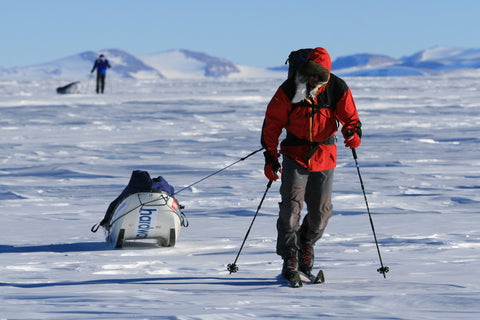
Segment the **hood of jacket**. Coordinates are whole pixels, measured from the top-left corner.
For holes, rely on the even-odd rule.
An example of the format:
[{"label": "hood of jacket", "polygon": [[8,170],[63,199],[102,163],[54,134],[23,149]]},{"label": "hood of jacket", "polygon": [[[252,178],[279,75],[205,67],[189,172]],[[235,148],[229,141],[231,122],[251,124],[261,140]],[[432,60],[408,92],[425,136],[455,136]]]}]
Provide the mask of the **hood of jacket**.
[{"label": "hood of jacket", "polygon": [[[306,62],[300,69],[295,79],[296,87],[296,91],[291,103],[298,103],[306,98],[313,100],[322,86],[330,79],[331,59],[326,49],[319,47],[311,51],[311,52],[307,58]],[[307,84],[308,75],[317,75],[319,78],[318,86],[308,89]]]},{"label": "hood of jacket", "polygon": [[307,59],[307,62],[309,62],[317,64],[325,68],[330,72],[331,70],[331,59],[329,54],[326,49],[319,47],[312,50]]},{"label": "hood of jacket", "polygon": [[299,71],[302,75],[307,77],[310,75],[319,75],[319,81],[324,82],[328,81],[330,76],[331,66],[331,60],[329,55],[326,49],[319,47],[313,49],[307,58],[306,63],[301,67]]}]

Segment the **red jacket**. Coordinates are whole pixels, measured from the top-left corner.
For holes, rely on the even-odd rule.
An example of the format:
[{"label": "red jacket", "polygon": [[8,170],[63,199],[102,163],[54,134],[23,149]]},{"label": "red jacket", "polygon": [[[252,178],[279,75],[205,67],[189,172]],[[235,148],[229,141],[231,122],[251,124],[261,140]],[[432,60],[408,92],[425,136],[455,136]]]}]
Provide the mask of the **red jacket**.
[{"label": "red jacket", "polygon": [[[345,82],[334,74],[330,74],[330,78],[327,84],[318,90],[313,104],[304,103],[292,104],[291,100],[295,94],[296,86],[294,79],[288,79],[280,86],[267,107],[262,133],[262,145],[269,151],[271,155],[278,159],[278,149],[279,138],[284,128],[287,132],[287,136],[281,143],[280,152],[292,158],[312,172],[328,170],[335,167],[337,153],[334,137],[337,130],[337,120],[343,125],[342,132],[345,138],[346,130],[355,130],[360,124],[358,113],[350,90]],[[307,60],[312,60],[325,67],[330,71],[331,67],[330,58],[325,50],[321,48],[317,48],[312,52]]]}]

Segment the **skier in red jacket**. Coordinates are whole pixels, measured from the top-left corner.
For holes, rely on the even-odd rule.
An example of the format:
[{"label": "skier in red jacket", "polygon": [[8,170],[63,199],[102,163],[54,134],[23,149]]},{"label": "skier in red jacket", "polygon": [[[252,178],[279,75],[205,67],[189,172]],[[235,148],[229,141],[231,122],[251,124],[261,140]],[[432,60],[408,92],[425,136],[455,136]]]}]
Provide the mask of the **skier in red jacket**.
[{"label": "skier in red jacket", "polygon": [[[299,69],[294,77],[288,79],[280,86],[267,106],[262,132],[261,142],[265,149],[265,176],[270,180],[277,180],[281,171],[281,184],[280,191],[282,199],[277,224],[277,252],[284,260],[282,274],[283,278],[289,278],[293,271],[299,270],[311,276],[314,256],[313,246],[321,237],[332,214],[331,198],[334,169],[336,165],[336,154],[335,135],[339,122],[342,126],[341,131],[345,140],[345,146],[353,149],[360,145],[361,125],[355,104],[350,90],[343,80],[331,73],[331,59],[325,48],[315,48],[309,55],[305,64]],[[307,213],[300,225],[303,202],[307,203]],[[280,136],[284,128],[287,136],[280,144],[280,152],[277,151]],[[283,155],[282,167],[279,162],[279,153]]]}]

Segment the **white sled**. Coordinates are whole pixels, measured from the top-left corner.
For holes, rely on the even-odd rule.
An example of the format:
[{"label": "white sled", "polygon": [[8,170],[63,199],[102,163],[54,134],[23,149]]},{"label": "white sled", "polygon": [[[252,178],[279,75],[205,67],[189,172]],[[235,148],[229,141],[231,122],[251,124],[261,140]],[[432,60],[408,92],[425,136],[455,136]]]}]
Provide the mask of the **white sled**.
[{"label": "white sled", "polygon": [[115,209],[108,228],[107,242],[111,243],[117,248],[122,248],[127,241],[136,241],[150,239],[155,239],[159,246],[174,247],[184,218],[181,212],[177,201],[166,192],[160,191],[158,192],[141,192],[132,194],[123,200]]}]

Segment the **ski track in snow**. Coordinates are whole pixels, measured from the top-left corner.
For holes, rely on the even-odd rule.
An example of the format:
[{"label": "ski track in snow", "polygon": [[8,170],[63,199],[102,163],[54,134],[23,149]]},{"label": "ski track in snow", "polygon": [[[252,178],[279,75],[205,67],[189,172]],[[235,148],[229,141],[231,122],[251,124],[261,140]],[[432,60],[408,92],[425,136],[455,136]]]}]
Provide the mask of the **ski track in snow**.
[{"label": "ski track in snow", "polygon": [[376,270],[380,265],[351,150],[343,148],[343,139],[338,135],[338,164],[334,186],[334,214],[324,236],[315,246],[316,266],[325,270],[326,283],[292,290],[278,278],[282,261],[275,253],[279,181],[269,191],[237,263],[239,272],[229,275],[225,265],[233,262],[268,182],[263,175],[263,157],[260,153],[176,195],[190,222],[190,227],[182,228],[175,248],[156,247],[152,244],[137,242],[115,251],[106,244],[103,232],[91,233],[90,227],[101,220],[110,202],[125,188],[132,170],[141,169],[163,177],[178,190],[240,159],[260,147],[259,140],[265,107],[282,79],[230,80],[175,80],[153,81],[108,80],[106,94],[56,95],[55,88],[64,84],[53,80],[0,80],[0,222],[2,229],[0,248],[0,319],[289,319],[293,317],[301,319],[478,319],[480,315],[480,223],[478,217],[480,181],[479,139],[480,111],[480,78],[402,77],[394,78],[348,78],[365,130],[358,159],[384,263],[391,268],[386,280]]}]

